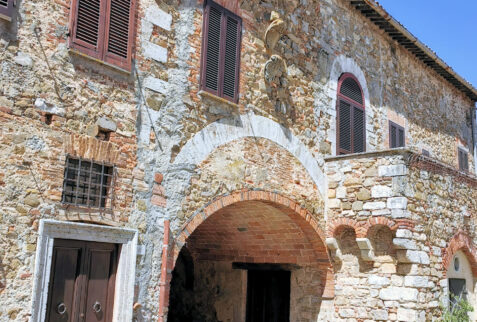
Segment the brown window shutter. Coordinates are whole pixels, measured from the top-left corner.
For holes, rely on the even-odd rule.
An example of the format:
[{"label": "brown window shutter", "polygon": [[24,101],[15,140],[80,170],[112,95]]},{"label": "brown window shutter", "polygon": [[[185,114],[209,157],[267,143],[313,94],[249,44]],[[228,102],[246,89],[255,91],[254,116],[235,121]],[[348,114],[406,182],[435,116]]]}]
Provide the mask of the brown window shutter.
[{"label": "brown window shutter", "polygon": [[353,110],[353,153],[365,152],[365,114],[364,110],[358,107],[354,107]]},{"label": "brown window shutter", "polygon": [[116,65],[127,70],[131,69],[132,52],[134,45],[135,0],[110,0],[107,12],[107,27],[105,41],[105,56],[104,60],[109,63]]},{"label": "brown window shutter", "polygon": [[399,128],[398,131],[398,146],[400,147],[404,147],[405,145],[404,133],[404,129],[403,128]]},{"label": "brown window shutter", "polygon": [[344,101],[339,101],[338,118],[338,125],[339,123],[338,132],[339,149],[338,154],[344,154],[352,152],[352,140],[351,121],[352,117],[351,116],[351,105]]},{"label": "brown window shutter", "polygon": [[6,19],[6,20],[10,21],[13,13],[13,10],[14,0],[0,0],[0,18]]},{"label": "brown window shutter", "polygon": [[94,58],[102,59],[102,46],[104,34],[105,19],[105,15],[107,4],[107,0],[74,0],[72,6],[72,33],[70,42],[70,46]]},{"label": "brown window shutter", "polygon": [[202,54],[201,81],[201,88],[213,94],[227,99],[234,102],[238,102],[239,77],[240,59],[241,35],[242,24],[241,19],[232,13],[211,1],[206,1],[204,12]]},{"label": "brown window shutter", "polygon": [[458,156],[459,170],[464,171],[468,171],[469,168],[468,163],[468,153],[462,149],[460,148],[458,148]]},{"label": "brown window shutter", "polygon": [[405,146],[405,132],[403,127],[391,121],[389,121],[389,128],[390,130],[389,134],[390,144],[390,148],[394,148],[403,147]]},{"label": "brown window shutter", "polygon": [[223,95],[236,102],[238,101],[238,82],[239,72],[240,50],[241,26],[241,21],[227,14],[225,17],[226,22],[225,41],[225,52],[223,72]]}]

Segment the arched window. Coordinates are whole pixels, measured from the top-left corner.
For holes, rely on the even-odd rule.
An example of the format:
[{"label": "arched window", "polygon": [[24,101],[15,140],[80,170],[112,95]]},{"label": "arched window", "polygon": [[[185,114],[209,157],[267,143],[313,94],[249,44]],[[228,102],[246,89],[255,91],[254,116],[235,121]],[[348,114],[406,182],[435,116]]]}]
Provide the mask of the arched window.
[{"label": "arched window", "polygon": [[337,111],[337,154],[339,155],[343,154],[364,152],[366,144],[365,127],[365,110],[363,94],[361,87],[355,76],[346,72],[340,78],[338,86]]}]

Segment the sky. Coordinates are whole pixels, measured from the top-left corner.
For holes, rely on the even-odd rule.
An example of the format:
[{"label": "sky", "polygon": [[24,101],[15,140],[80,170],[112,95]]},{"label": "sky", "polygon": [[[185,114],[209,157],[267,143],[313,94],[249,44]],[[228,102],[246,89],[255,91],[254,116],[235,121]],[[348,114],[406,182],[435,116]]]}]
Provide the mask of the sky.
[{"label": "sky", "polygon": [[477,89],[477,0],[378,0],[379,4],[398,21],[410,32],[431,49],[458,74],[471,83]]}]

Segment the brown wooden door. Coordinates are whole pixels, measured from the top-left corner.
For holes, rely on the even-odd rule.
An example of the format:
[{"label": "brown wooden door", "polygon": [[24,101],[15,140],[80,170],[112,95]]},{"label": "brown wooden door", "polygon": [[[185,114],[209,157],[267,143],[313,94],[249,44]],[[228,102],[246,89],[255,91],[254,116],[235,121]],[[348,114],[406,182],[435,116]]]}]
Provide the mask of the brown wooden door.
[{"label": "brown wooden door", "polygon": [[290,306],[290,281],[291,273],[288,271],[275,271],[253,270],[248,270],[247,301],[247,322],[289,322]]},{"label": "brown wooden door", "polygon": [[114,286],[118,257],[118,245],[112,244],[81,241],[56,239],[54,243],[46,321],[77,322],[106,322],[112,320],[112,312],[114,297]]}]

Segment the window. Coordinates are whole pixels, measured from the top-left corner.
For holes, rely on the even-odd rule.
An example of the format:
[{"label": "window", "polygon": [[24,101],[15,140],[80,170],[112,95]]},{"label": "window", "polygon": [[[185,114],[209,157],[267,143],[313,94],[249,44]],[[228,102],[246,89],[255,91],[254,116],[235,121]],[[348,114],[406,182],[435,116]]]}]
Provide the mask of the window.
[{"label": "window", "polygon": [[0,18],[2,18],[6,20],[11,21],[12,13],[13,15],[14,0],[0,0]]},{"label": "window", "polygon": [[135,4],[135,0],[73,0],[72,6],[70,44],[71,48],[75,49],[89,56],[119,67],[126,70],[130,70],[131,66],[134,32]]},{"label": "window", "polygon": [[430,157],[430,152],[427,150],[426,149],[422,149],[422,155],[428,157]]},{"label": "window", "polygon": [[338,87],[337,110],[337,153],[340,154],[357,153],[365,151],[365,146],[366,142],[365,137],[365,112],[364,101],[361,88],[356,78],[351,74],[343,74],[339,81]]},{"label": "window", "polygon": [[469,170],[468,161],[468,153],[464,150],[462,148],[458,148],[458,156],[459,170],[468,172],[467,171]]},{"label": "window", "polygon": [[449,292],[450,298],[449,298],[451,306],[451,310],[453,309],[458,299],[462,299],[466,300],[467,296],[466,285],[466,281],[465,279],[455,278],[449,278]]},{"label": "window", "polygon": [[390,148],[394,148],[403,147],[405,146],[405,135],[404,128],[393,122],[389,121],[389,140]]},{"label": "window", "polygon": [[65,204],[82,207],[108,209],[112,209],[113,198],[113,190],[114,174],[113,176],[114,167],[100,163],[96,163],[82,159],[67,157],[64,179],[62,201]]},{"label": "window", "polygon": [[240,58],[241,36],[241,27],[242,23],[240,18],[222,7],[209,0],[205,1],[203,32],[202,55],[201,78],[201,89],[228,100],[237,103],[238,98]]}]

